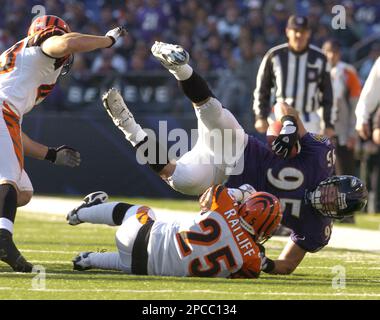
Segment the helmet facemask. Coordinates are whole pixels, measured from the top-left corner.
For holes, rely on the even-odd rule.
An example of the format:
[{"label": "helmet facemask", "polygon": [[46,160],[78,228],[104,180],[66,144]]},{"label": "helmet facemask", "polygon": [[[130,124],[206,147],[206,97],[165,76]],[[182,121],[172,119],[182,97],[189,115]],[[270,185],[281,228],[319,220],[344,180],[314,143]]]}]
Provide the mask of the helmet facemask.
[{"label": "helmet facemask", "polygon": [[333,176],[321,182],[314,191],[306,193],[306,201],[310,203],[318,212],[324,216],[336,219],[342,219],[353,215],[355,211],[359,211],[365,206],[368,193],[365,186],[358,178],[351,176]]}]

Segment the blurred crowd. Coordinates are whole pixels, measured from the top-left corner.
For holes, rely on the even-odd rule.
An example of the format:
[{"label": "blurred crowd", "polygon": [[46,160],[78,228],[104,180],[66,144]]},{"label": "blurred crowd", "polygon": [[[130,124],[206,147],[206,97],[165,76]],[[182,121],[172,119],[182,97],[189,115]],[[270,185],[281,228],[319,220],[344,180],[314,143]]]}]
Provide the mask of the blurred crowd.
[{"label": "blurred crowd", "polygon": [[[375,0],[344,1],[340,3],[346,9],[346,29],[332,30],[331,25],[333,3],[329,1],[308,0],[290,0],[286,1],[270,0],[106,0],[0,0],[0,51],[4,50],[25,36],[31,20],[36,13],[30,12],[33,5],[44,5],[46,13],[60,16],[68,22],[73,31],[94,34],[105,34],[112,26],[125,25],[130,34],[114,48],[77,57],[71,76],[77,79],[87,79],[93,76],[107,76],[111,74],[142,73],[161,69],[160,65],[152,60],[149,49],[155,40],[182,44],[191,54],[193,64],[201,74],[213,73],[218,75],[214,88],[220,99],[237,112],[242,111],[237,107],[250,105],[251,94],[255,84],[257,71],[262,58],[266,51],[275,45],[286,42],[285,29],[287,18],[294,12],[308,16],[313,31],[312,42],[319,47],[328,38],[335,37],[341,42],[344,60],[350,60],[350,49],[362,39],[380,32],[380,4]],[[359,73],[364,82],[374,61],[380,52],[380,46],[376,44],[361,59]]]}]

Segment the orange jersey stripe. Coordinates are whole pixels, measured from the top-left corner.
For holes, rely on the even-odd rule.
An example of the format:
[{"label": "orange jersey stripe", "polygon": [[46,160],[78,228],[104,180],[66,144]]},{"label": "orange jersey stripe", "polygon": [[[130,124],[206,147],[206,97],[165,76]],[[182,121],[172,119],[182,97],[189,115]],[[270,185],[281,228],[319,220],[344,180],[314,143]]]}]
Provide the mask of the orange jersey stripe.
[{"label": "orange jersey stripe", "polygon": [[15,153],[19,163],[21,170],[24,168],[24,163],[23,148],[21,136],[21,129],[19,119],[20,119],[11,109],[4,101],[3,106],[3,116],[13,143]]}]

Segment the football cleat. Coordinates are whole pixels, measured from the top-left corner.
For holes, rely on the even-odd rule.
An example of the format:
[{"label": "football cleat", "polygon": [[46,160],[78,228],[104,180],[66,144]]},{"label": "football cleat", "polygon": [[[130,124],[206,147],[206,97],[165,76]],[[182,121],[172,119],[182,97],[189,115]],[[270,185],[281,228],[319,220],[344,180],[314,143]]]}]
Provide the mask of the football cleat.
[{"label": "football cleat", "polygon": [[79,271],[83,271],[88,270],[92,268],[90,258],[90,254],[94,252],[81,252],[72,260],[73,264],[73,270]]},{"label": "football cleat", "polygon": [[105,93],[104,93],[102,97],[103,105],[109,115],[112,119],[115,125],[121,129],[127,129],[129,120],[134,119],[133,115],[128,108],[123,99],[120,92],[116,88],[112,88]]},{"label": "football cleat", "polygon": [[77,225],[84,222],[79,219],[78,215],[78,211],[83,208],[88,208],[105,202],[108,200],[108,196],[105,192],[101,191],[97,191],[90,194],[85,197],[80,205],[68,213],[66,219],[70,225]]},{"label": "football cleat", "polygon": [[189,61],[189,53],[180,46],[178,45],[169,44],[162,42],[158,42],[156,41],[152,47],[151,51],[155,58],[160,61],[162,65],[168,69],[176,69],[176,67],[187,64]]},{"label": "football cleat", "polygon": [[26,261],[26,260],[19,251],[15,245],[13,241],[11,233],[9,231],[2,229],[0,232],[0,260],[6,263],[16,272],[21,272],[28,273],[32,272],[33,266],[32,264]]}]

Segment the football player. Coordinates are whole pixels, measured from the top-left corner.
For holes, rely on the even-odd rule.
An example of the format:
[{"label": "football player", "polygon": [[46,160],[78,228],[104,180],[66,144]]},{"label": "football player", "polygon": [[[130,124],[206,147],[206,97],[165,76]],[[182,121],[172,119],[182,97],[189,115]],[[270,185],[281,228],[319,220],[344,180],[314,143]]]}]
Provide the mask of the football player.
[{"label": "football player", "polygon": [[49,148],[34,141],[23,133],[21,127],[23,116],[44,99],[53,89],[60,75],[66,74],[72,65],[74,53],[87,52],[102,48],[107,48],[113,46],[118,38],[126,33],[121,26],[110,31],[104,36],[98,36],[88,35],[72,32],[66,22],[59,17],[47,15],[39,17],[33,21],[26,37],[0,55],[0,185],[0,259],[11,266],[14,271],[25,272],[32,272],[32,265],[25,260],[16,247],[13,241],[13,229],[17,206],[22,206],[29,202],[33,192],[31,183],[24,169],[24,154],[38,159],[45,159],[59,165],[66,165],[72,167],[78,166],[80,161],[80,154],[70,147]]},{"label": "football player", "polygon": [[[358,178],[351,176],[333,176],[335,160],[334,147],[327,138],[306,132],[304,127],[295,110],[284,103],[277,103],[274,107],[275,118],[281,121],[282,129],[270,147],[254,137],[246,134],[233,116],[215,97],[204,80],[188,64],[189,54],[180,46],[156,42],[152,48],[152,53],[176,78],[185,95],[192,101],[198,121],[199,138],[195,147],[176,162],[167,160],[164,164],[159,162],[160,156],[158,150],[156,158],[148,159],[148,164],[176,190],[186,194],[200,194],[210,185],[224,183],[229,187],[235,187],[249,182],[256,190],[264,190],[279,197],[284,211],[281,223],[292,230],[290,240],[276,261],[267,258],[263,271],[278,274],[291,274],[300,263],[307,252],[316,252],[328,244],[331,235],[333,219],[340,219],[362,209],[366,203],[368,193],[365,186]],[[159,143],[152,140],[136,122],[117,90],[112,89],[103,96],[103,103],[114,122],[124,133],[126,137],[139,152],[146,143],[157,144],[159,150]],[[224,158],[224,154],[208,143],[208,137],[216,128],[234,132],[230,144],[236,152],[235,161],[226,161],[216,164],[212,163],[204,164],[203,159],[208,158],[213,160],[218,156]],[[221,146],[225,145],[227,135],[222,134]],[[296,146],[298,153],[295,157],[291,157]],[[232,169],[231,162],[239,170]]]},{"label": "football player", "polygon": [[247,278],[256,278],[260,275],[262,258],[261,251],[263,247],[260,242],[269,239],[281,220],[280,201],[274,196],[265,192],[256,192],[249,184],[237,189],[228,189],[220,184],[209,188],[200,198],[201,212],[195,216],[169,221],[157,220],[154,212],[150,207],[116,202],[106,203],[107,195],[103,192],[96,192],[85,197],[84,202],[78,207],[69,213],[67,219],[72,226],[84,222],[120,226],[116,234],[117,252],[102,253],[82,252],[73,260],[74,270],[102,269],[123,271],[129,274],[148,275]]}]

